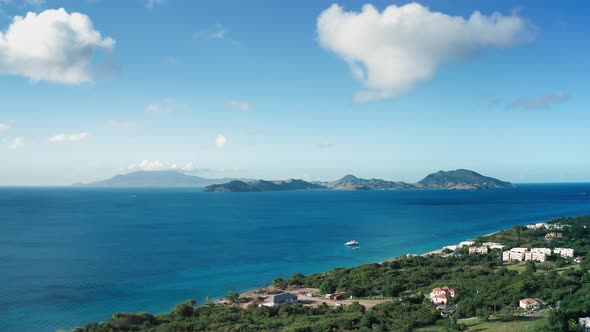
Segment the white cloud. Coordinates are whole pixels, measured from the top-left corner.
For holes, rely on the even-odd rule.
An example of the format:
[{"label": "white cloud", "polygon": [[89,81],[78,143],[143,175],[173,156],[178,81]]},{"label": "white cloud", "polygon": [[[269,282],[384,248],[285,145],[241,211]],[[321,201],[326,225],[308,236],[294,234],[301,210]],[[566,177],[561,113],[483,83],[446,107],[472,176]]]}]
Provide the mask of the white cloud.
[{"label": "white cloud", "polygon": [[173,111],[174,105],[171,101],[167,100],[162,103],[152,103],[147,105],[146,109],[148,112],[157,113],[164,113],[171,112]]},{"label": "white cloud", "polygon": [[365,90],[358,92],[353,99],[357,103],[398,97],[410,91],[419,83],[433,78],[442,63],[471,55],[487,47],[506,47],[532,40],[531,27],[515,13],[510,16],[504,16],[499,13],[494,13],[488,16],[476,11],[467,19],[459,16],[450,16],[440,12],[434,12],[416,2],[399,7],[394,5],[386,7],[381,13],[373,5],[364,5],[361,12],[345,12],[341,6],[335,4],[322,12],[317,21],[317,30],[320,46],[335,53],[349,65],[353,75],[364,84]]},{"label": "white cloud", "polygon": [[93,24],[89,17],[80,13],[67,13],[63,8],[56,10],[46,10],[38,14],[30,12],[24,17],[16,16],[5,32],[0,32],[0,73],[4,74],[25,76],[34,81],[39,81],[43,80],[67,84],[77,84],[94,81],[95,75],[91,67],[92,57],[96,50],[101,49],[111,50],[115,46],[115,41],[109,37],[103,38],[100,33],[94,29]]},{"label": "white cloud", "polygon": [[12,140],[8,142],[7,147],[10,150],[15,150],[25,146],[25,142],[24,137],[17,137]]},{"label": "white cloud", "polygon": [[10,126],[7,125],[3,123],[0,123],[0,133],[4,132],[10,129]]},{"label": "white cloud", "polygon": [[127,167],[127,170],[132,171],[144,170],[145,171],[151,171],[168,170],[177,169],[177,166],[174,164],[165,164],[158,160],[142,160],[142,161],[136,164],[132,164]]},{"label": "white cloud", "polygon": [[228,31],[222,24],[216,24],[215,28],[211,30],[204,30],[198,31],[193,34],[193,39],[202,39],[219,40],[224,39],[227,37]]},{"label": "white cloud", "polygon": [[228,107],[230,107],[230,108],[242,111],[249,111],[253,109],[254,109],[254,104],[250,103],[252,102],[244,101],[231,101],[228,103]]},{"label": "white cloud", "polygon": [[170,163],[162,162],[159,160],[142,160],[141,162],[129,165],[125,170],[132,171],[137,171],[141,170],[146,171],[158,171],[167,170],[190,171],[194,171],[198,169],[192,161],[183,166],[179,166],[178,164],[174,163]]},{"label": "white cloud", "polygon": [[71,135],[63,134],[58,134],[51,137],[47,140],[51,143],[73,142],[76,142],[84,140],[88,138],[89,134],[86,132],[80,132],[82,133],[70,134]]},{"label": "white cloud", "polygon": [[166,0],[147,0],[146,2],[146,6],[148,9],[152,9],[156,7],[157,6],[165,4],[168,1]]},{"label": "white cloud", "polygon": [[215,140],[215,144],[218,148],[222,148],[226,145],[227,141],[227,139],[223,134],[222,136],[221,134],[217,136]]},{"label": "white cloud", "polygon": [[142,160],[141,162],[132,164],[125,168],[120,170],[127,171],[156,171],[173,170],[186,173],[223,173],[240,172],[244,172],[247,170],[239,168],[219,169],[215,169],[199,167],[192,161],[187,163],[183,166],[176,163],[171,163],[163,162],[159,160]]},{"label": "white cloud", "polygon": [[139,123],[123,121],[113,120],[109,120],[106,125],[110,128],[130,129],[135,129],[143,127],[143,125]]},{"label": "white cloud", "polygon": [[564,102],[570,99],[570,96],[566,93],[559,91],[533,98],[527,99],[516,99],[507,105],[508,108],[517,107],[532,109],[541,109],[549,107],[556,103]]}]

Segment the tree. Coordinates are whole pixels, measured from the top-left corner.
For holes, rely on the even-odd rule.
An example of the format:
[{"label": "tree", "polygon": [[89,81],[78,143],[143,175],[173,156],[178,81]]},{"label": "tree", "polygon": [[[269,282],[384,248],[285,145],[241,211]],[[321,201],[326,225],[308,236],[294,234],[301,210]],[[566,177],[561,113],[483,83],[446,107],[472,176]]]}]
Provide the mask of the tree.
[{"label": "tree", "polygon": [[508,305],[506,306],[504,306],[498,313],[498,317],[499,317],[504,320],[508,320],[512,319],[514,312],[514,308]]},{"label": "tree", "polygon": [[303,274],[299,273],[295,273],[289,278],[288,283],[291,286],[298,285],[296,286],[303,285],[303,284],[305,277]]},{"label": "tree", "polygon": [[189,317],[193,315],[194,314],[197,301],[195,300],[189,300],[184,303],[178,304],[177,304],[174,308],[172,313],[176,316],[183,317]]},{"label": "tree", "polygon": [[337,287],[335,283],[332,279],[327,279],[320,285],[319,290],[321,294],[328,294],[333,293],[335,292]]},{"label": "tree", "polygon": [[348,311],[353,312],[358,312],[365,313],[366,309],[365,306],[361,305],[360,303],[355,301],[350,305],[347,307]]},{"label": "tree", "polygon": [[482,307],[484,308],[480,308],[476,309],[476,314],[478,318],[484,321],[488,321],[490,316],[491,312],[487,307]]},{"label": "tree", "polygon": [[238,301],[240,297],[240,294],[232,291],[229,291],[227,295],[226,294],[226,299],[231,303],[236,304]]},{"label": "tree", "polygon": [[537,271],[537,269],[535,263],[532,261],[527,261],[526,264],[525,270],[524,272],[528,274],[531,274]]},{"label": "tree", "polygon": [[284,280],[285,279],[278,277],[280,278],[277,278],[273,281],[272,286],[279,289],[283,289],[287,288],[288,284],[288,282]]}]

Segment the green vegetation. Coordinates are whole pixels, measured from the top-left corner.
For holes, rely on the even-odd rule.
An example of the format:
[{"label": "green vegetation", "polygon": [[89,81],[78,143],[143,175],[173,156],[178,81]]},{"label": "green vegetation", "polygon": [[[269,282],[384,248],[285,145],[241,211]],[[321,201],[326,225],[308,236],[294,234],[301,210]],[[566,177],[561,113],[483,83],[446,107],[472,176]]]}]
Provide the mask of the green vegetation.
[{"label": "green vegetation", "polygon": [[[506,265],[502,262],[500,250],[492,250],[488,255],[468,254],[467,248],[461,249],[458,256],[403,257],[379,264],[367,264],[354,268],[341,268],[322,273],[305,276],[298,273],[287,279],[278,278],[272,284],[278,288],[305,286],[320,289],[320,293],[348,292],[356,298],[379,297],[392,300],[368,309],[357,303],[344,307],[330,307],[325,304],[315,308],[297,304],[289,304],[280,308],[258,307],[254,305],[242,310],[236,305],[208,304],[199,308],[193,300],[176,306],[170,314],[159,315],[118,313],[105,323],[93,323],[76,329],[75,332],[130,331],[326,331],[407,331],[419,328],[423,331],[501,330],[510,331],[576,331],[576,318],[590,314],[590,217],[557,219],[552,222],[571,225],[563,229],[563,237],[548,241],[543,238],[547,230],[530,230],[520,226],[478,239],[477,242],[491,241],[504,243],[509,247],[572,247],[577,255],[588,257],[579,264],[554,256],[545,263],[525,263]],[[448,318],[443,318],[436,307],[425,298],[432,288],[446,285],[458,290],[458,295],[451,299]],[[547,305],[540,317],[530,317],[517,310],[519,300],[527,297],[542,298]],[[227,297],[232,303],[239,303],[239,294],[230,292]]]}]

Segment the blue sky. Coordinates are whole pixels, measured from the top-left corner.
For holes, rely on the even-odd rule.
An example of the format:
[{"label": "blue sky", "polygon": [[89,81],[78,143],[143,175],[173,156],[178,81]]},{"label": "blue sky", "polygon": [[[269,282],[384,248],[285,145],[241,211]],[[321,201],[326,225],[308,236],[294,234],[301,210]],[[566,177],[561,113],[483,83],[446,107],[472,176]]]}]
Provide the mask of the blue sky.
[{"label": "blue sky", "polygon": [[[393,15],[410,8],[405,1],[342,2],[306,1],[229,1],[133,0],[116,3],[104,0],[80,1],[0,0],[0,160],[0,185],[59,185],[96,180],[137,169],[184,169],[204,177],[296,178],[333,180],[346,174],[416,182],[428,173],[442,169],[466,168],[514,182],[555,182],[590,181],[589,101],[590,45],[586,2],[490,1],[422,1],[415,12],[413,29],[379,21],[388,5]],[[42,23],[63,19],[73,25],[45,36]],[[489,19],[495,11],[503,15],[487,26],[467,21],[476,10]],[[390,61],[391,49],[409,55],[406,62]],[[83,13],[92,25],[80,27],[72,13]],[[13,18],[30,12],[38,14],[18,26]],[[7,43],[9,33],[22,25],[15,43]],[[40,44],[52,45],[44,50],[42,62],[36,50]],[[364,76],[354,76],[351,64],[357,64]],[[323,31],[318,20],[323,12],[327,28]],[[370,91],[371,98],[358,98],[361,91]],[[369,3],[376,9],[372,16],[364,5]],[[459,16],[467,24],[454,26]],[[65,8],[61,15],[47,10]],[[101,33],[88,38],[87,31]]]}]

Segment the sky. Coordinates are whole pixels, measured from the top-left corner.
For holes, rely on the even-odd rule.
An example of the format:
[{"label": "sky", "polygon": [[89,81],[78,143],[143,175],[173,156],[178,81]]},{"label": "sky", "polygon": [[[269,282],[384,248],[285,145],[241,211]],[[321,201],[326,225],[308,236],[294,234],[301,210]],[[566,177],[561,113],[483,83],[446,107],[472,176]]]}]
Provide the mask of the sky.
[{"label": "sky", "polygon": [[590,46],[587,1],[421,1],[307,1],[69,0],[0,0],[0,186],[66,185],[97,180],[136,170],[174,169],[205,177],[240,177],[274,179],[334,180],[350,173],[362,177],[414,182],[434,171],[466,168],[511,182],[590,182],[590,149],[589,126]]}]

